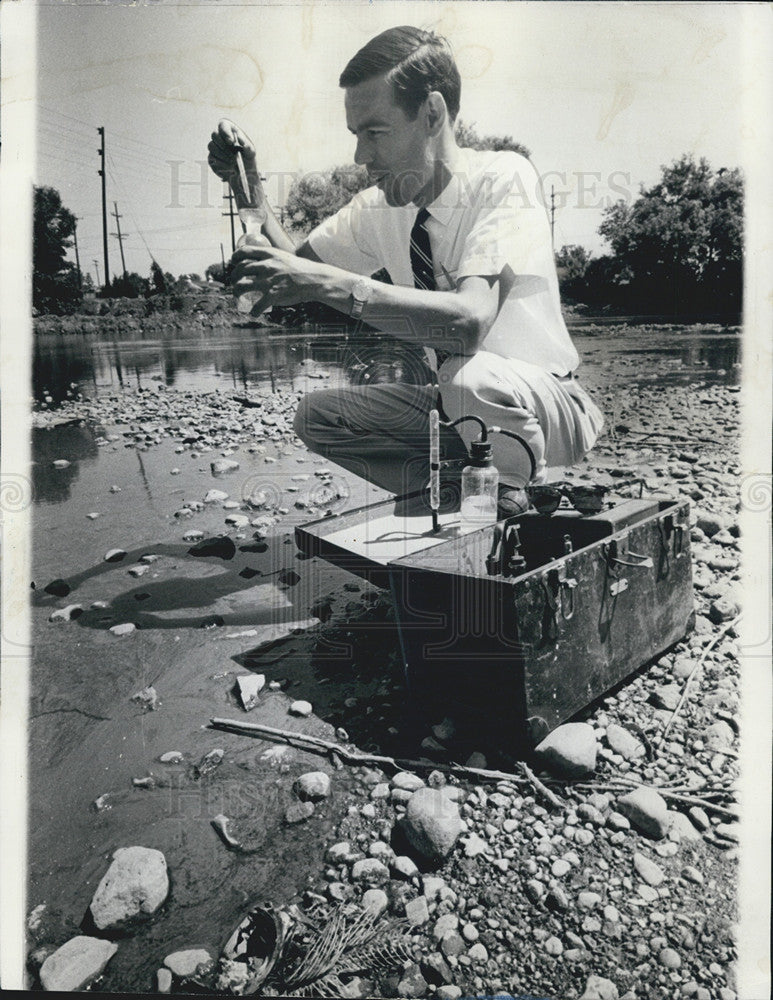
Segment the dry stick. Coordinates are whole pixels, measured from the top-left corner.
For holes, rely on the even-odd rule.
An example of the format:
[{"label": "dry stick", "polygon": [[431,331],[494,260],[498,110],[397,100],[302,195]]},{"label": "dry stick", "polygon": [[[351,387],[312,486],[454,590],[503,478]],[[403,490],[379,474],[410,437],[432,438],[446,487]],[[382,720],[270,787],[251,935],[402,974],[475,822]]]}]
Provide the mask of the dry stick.
[{"label": "dry stick", "polygon": [[[450,765],[436,764],[353,751],[333,742],[314,736],[234,719],[212,718],[209,724],[216,728],[231,730],[242,734],[278,740],[289,743],[296,742],[304,749],[337,755],[348,763],[356,765],[374,764],[409,770],[423,770],[432,769],[463,777],[477,777],[486,780],[513,782],[519,784],[528,783],[555,808],[562,808],[564,804],[533,772],[524,762],[519,762],[525,778],[508,772],[471,767],[455,764]],[[681,794],[657,785],[648,786],[630,779],[614,779],[606,784],[596,784],[589,787],[623,790],[631,790],[637,787],[652,787],[664,797],[690,805],[697,805],[730,818],[735,818],[735,814],[711,802],[694,796]]]},{"label": "dry stick", "polygon": [[672,714],[661,735],[657,745],[658,750],[663,743],[669,730],[674,722],[684,703],[691,683],[694,677],[701,668],[708,654],[718,643],[723,636],[727,632],[737,624],[742,616],[740,614],[731,621],[726,624],[704,649],[697,663],[688,676],[680,698]]},{"label": "dry stick", "polygon": [[506,781],[522,784],[528,783],[555,808],[563,807],[562,801],[539,780],[525,763],[519,762],[524,774],[523,778],[509,772],[471,767],[455,764],[448,765],[436,764],[353,751],[331,741],[301,733],[233,719],[211,718],[210,725],[216,728],[232,730],[239,733],[289,742],[295,741],[306,745],[301,748],[334,754],[348,763],[358,765],[369,764],[386,765],[397,769],[418,770],[432,769],[463,777],[476,777],[492,781]]}]

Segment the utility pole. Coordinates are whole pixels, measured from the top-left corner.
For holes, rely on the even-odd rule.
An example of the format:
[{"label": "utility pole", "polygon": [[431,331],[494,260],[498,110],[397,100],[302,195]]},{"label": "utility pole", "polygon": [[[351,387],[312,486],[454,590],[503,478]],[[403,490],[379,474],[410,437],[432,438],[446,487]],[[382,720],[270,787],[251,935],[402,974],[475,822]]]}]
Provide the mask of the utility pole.
[{"label": "utility pole", "polygon": [[93,258],[93,262],[95,269],[97,281],[96,287],[98,291],[100,286],[99,267],[98,260]]},{"label": "utility pole", "polygon": [[222,216],[230,216],[231,241],[232,243],[232,252],[235,252],[236,246],[234,219],[238,214],[233,207],[233,194],[230,185],[227,185],[227,195],[229,207],[228,212],[223,212]]},{"label": "utility pole", "polygon": [[106,200],[106,181],[105,158],[105,131],[104,127],[98,127],[97,130],[101,138],[101,147],[98,151],[101,158],[101,168],[98,172],[101,178],[102,204],[103,250],[104,254],[105,284],[105,289],[109,290],[110,285],[108,253],[107,215]]},{"label": "utility pole", "polygon": [[550,219],[551,241],[551,248],[555,254],[554,228],[555,222],[555,192],[554,185],[551,185],[551,196]]},{"label": "utility pole", "polygon": [[224,249],[222,241],[220,242],[221,256],[221,257],[223,269],[223,273],[225,274],[225,268],[226,266],[224,254]]},{"label": "utility pole", "polygon": [[117,236],[121,255],[123,275],[125,280],[127,277],[127,272],[125,262],[121,231],[120,228],[120,219],[122,216],[118,214],[117,203],[114,201],[114,213],[111,213],[116,220],[117,232],[110,235]]},{"label": "utility pole", "polygon": [[76,216],[73,234],[74,236],[74,247],[76,259],[76,265],[78,276],[80,290],[82,293],[83,287],[83,281],[79,258],[79,254],[77,238],[77,218]]}]

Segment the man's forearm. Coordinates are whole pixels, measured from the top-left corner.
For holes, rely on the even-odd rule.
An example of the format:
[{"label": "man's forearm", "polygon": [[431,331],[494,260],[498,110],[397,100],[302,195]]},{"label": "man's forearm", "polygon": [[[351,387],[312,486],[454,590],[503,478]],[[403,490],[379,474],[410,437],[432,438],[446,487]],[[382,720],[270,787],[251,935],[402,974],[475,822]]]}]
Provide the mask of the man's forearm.
[{"label": "man's forearm", "polygon": [[[474,279],[482,283],[477,290],[474,286],[466,293],[458,291],[427,291],[373,281],[371,294],[362,311],[361,319],[381,331],[408,342],[438,348],[452,353],[471,354],[476,351],[495,314],[492,294],[485,279]],[[361,276],[336,268],[330,268],[330,275],[324,278],[320,284],[318,300],[350,316],[353,301],[352,288]]]},{"label": "man's forearm", "polygon": [[294,253],[296,249],[295,245],[284,229],[274,213],[271,207],[266,203],[267,216],[266,221],[263,225],[262,230],[271,245],[279,249]]}]

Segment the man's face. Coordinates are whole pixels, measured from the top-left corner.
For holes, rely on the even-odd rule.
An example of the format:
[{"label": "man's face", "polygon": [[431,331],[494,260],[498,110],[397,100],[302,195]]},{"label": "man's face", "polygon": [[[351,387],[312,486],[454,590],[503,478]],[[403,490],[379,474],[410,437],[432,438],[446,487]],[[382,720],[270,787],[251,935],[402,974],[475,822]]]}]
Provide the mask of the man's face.
[{"label": "man's face", "polygon": [[384,192],[388,205],[407,205],[432,177],[433,167],[429,140],[421,112],[415,121],[410,121],[401,107],[395,103],[391,86],[382,75],[346,89],[345,100],[347,127],[357,138],[355,162],[366,167],[369,175]]}]

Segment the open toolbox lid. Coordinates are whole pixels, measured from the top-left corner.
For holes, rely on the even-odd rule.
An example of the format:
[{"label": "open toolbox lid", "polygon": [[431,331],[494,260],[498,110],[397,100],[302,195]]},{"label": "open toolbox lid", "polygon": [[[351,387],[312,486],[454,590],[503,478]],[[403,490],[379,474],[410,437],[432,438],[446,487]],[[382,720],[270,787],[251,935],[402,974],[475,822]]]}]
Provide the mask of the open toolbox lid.
[{"label": "open toolbox lid", "polygon": [[[418,493],[357,508],[297,526],[295,530],[296,545],[307,556],[317,556],[366,579],[374,585],[389,587],[389,566],[431,565],[452,572],[463,572],[460,562],[460,552],[470,546],[461,544],[465,536],[478,533],[482,546],[489,544],[494,525],[462,527],[458,511],[439,514],[440,531],[433,533],[431,514]],[[653,497],[624,501],[594,515],[581,515],[576,510],[562,509],[551,515],[541,515],[531,511],[507,520],[535,528],[539,525],[561,527],[572,534],[576,550],[663,510],[664,497]]]}]

